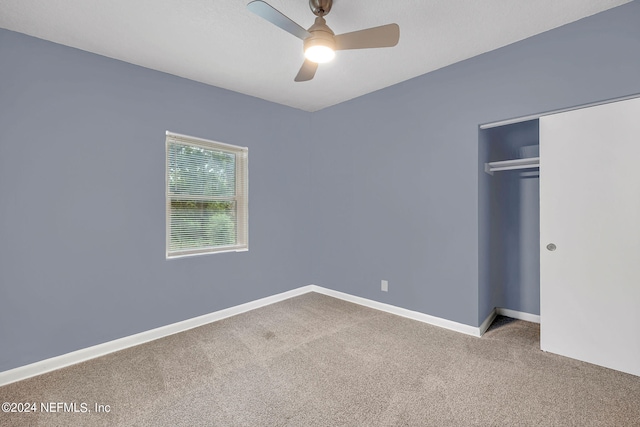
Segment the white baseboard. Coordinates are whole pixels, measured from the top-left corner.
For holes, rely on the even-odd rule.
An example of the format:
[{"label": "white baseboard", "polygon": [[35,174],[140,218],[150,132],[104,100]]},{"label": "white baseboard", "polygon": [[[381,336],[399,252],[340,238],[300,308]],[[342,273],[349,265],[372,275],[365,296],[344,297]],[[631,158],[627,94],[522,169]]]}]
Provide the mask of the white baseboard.
[{"label": "white baseboard", "polygon": [[[299,288],[218,311],[139,333],[79,350],[9,370],[0,372],[0,386],[5,385],[49,372],[66,367],[128,348],[204,325],[284,300],[310,292],[316,292],[357,304],[436,326],[473,336],[480,337],[496,316],[496,311],[501,315],[500,309],[494,310],[479,328],[414,311],[352,295],[315,285],[308,285]],[[509,314],[503,315],[514,317]]]},{"label": "white baseboard", "polygon": [[193,318],[118,339],[82,349],[27,365],[0,372],[0,386],[5,385],[59,369],[118,351],[201,326],[239,314],[307,293],[312,291],[313,286],[309,285],[285,292]]},{"label": "white baseboard", "polygon": [[504,308],[496,308],[495,310],[497,314],[512,318],[521,320],[540,324],[540,315],[537,315]]},{"label": "white baseboard", "polygon": [[406,309],[391,305],[329,289],[315,285],[311,285],[313,291],[354,303],[404,317],[469,335],[480,337],[481,335],[479,327],[475,327],[449,320]]},{"label": "white baseboard", "polygon": [[483,335],[487,330],[495,319],[498,313],[496,308],[494,308],[485,319],[482,323],[479,328],[480,335]]}]

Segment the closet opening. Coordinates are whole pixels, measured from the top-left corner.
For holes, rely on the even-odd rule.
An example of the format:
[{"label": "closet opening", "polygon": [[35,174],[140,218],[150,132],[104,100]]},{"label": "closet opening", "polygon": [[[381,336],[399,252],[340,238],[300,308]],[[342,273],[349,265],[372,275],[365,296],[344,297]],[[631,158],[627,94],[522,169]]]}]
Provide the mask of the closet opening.
[{"label": "closet opening", "polygon": [[510,317],[540,323],[540,220],[539,187],[539,119],[533,119],[516,123],[479,130],[479,299],[478,324],[482,324],[494,312]]}]

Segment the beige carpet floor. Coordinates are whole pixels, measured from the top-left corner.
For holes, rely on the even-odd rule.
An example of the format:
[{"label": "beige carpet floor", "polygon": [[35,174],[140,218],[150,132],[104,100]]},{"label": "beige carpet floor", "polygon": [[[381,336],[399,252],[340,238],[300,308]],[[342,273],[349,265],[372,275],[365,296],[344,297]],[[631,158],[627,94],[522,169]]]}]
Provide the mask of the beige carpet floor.
[{"label": "beige carpet floor", "polygon": [[[439,426],[640,426],[640,377],[638,377],[539,351],[539,325],[500,317],[482,338],[475,338],[314,293],[310,293],[198,328],[0,388],[0,402],[75,403],[79,411],[83,402],[91,413],[46,413],[0,414],[0,426]],[[95,404],[109,405],[110,412],[95,412]]]}]

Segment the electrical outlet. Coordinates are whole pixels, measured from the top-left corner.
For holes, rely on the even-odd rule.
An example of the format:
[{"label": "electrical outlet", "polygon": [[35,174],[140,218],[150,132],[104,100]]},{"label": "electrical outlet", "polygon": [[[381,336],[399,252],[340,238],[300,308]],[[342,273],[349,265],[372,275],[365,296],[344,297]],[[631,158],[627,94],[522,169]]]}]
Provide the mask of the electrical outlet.
[{"label": "electrical outlet", "polygon": [[388,292],[388,281],[386,280],[382,280],[381,283],[381,291],[386,292]]}]

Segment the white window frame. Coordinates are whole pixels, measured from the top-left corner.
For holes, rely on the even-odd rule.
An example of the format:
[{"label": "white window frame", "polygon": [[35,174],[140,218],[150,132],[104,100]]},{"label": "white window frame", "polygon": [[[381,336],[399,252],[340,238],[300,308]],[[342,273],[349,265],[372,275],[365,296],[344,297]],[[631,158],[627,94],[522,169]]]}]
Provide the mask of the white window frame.
[{"label": "white window frame", "polygon": [[[226,252],[237,252],[248,251],[248,148],[175,133],[166,130],[165,153],[165,187],[166,209],[166,258],[170,259],[189,256]],[[235,193],[234,200],[236,204],[236,244],[232,245],[203,247],[170,251],[171,231],[171,200],[180,198],[170,195],[169,178],[169,145],[175,144],[188,145],[209,150],[220,151],[235,155]],[[207,200],[216,200],[214,197]]]}]

